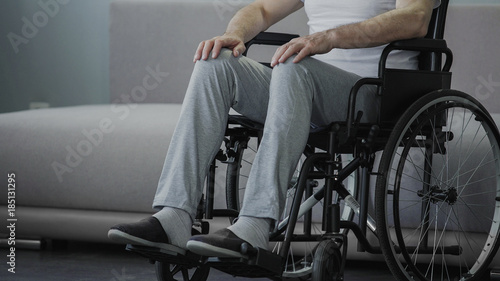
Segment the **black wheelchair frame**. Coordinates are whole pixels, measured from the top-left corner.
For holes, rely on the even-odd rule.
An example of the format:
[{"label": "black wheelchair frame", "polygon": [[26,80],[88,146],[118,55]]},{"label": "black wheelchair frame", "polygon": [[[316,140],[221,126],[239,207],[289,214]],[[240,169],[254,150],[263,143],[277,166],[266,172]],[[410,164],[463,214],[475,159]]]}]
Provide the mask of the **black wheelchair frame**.
[{"label": "black wheelchair frame", "polygon": [[[278,241],[279,252],[272,252],[243,244],[241,252],[246,259],[202,257],[189,252],[179,253],[127,244],[127,249],[147,257],[156,264],[158,280],[175,280],[174,275],[181,272],[183,280],[206,280],[211,267],[235,276],[264,277],[274,280],[293,278],[320,280],[343,280],[347,249],[347,230],[352,231],[358,240],[358,251],[383,254],[393,275],[399,280],[481,280],[500,245],[499,223],[500,213],[500,134],[493,120],[484,107],[468,95],[450,89],[452,54],[443,37],[448,1],[442,0],[441,6],[434,11],[426,38],[399,41],[389,44],[381,55],[378,78],[362,78],[352,88],[349,99],[349,107],[345,122],[337,122],[327,127],[312,130],[304,153],[306,157],[293,187],[294,195],[288,215],[270,236],[270,241]],[[452,141],[457,141],[449,122],[455,122],[455,108],[461,109],[456,114],[471,115],[467,123],[479,122],[477,131],[485,131],[490,148],[483,158],[493,156],[484,166],[495,170],[489,178],[496,179],[491,204],[484,210],[493,211],[492,223],[482,253],[471,253],[478,256],[475,265],[448,265],[444,258],[438,262],[434,261],[435,256],[444,255],[459,256],[468,251],[459,241],[469,239],[460,237],[464,231],[460,222],[456,222],[459,229],[447,230],[447,223],[432,219],[444,210],[451,213],[454,206],[466,205],[460,186],[470,185],[471,179],[463,184],[448,185],[434,180],[432,163],[450,154]],[[226,133],[225,150],[220,150],[208,173],[206,194],[200,205],[197,224],[201,227],[201,233],[208,233],[208,219],[219,216],[237,218],[239,208],[239,176],[244,152],[251,137],[260,142],[263,126],[242,116],[230,116]],[[381,113],[377,124],[365,124],[360,122],[362,111],[356,111],[355,104],[359,89],[367,85],[376,85],[381,99]],[[385,63],[393,50],[420,51],[419,70],[399,70],[387,68]],[[226,192],[228,209],[214,210],[215,175],[218,161],[227,163]],[[314,256],[301,258],[290,265],[286,262],[293,242],[315,241]],[[295,35],[263,32],[247,44],[247,49],[254,44],[281,45],[291,40]],[[401,177],[420,182],[424,186],[411,194],[419,203],[406,206],[403,199],[410,189],[402,183]],[[323,202],[321,233],[313,233],[311,207],[319,201]],[[414,150],[421,151],[424,159],[423,168],[416,171],[418,177],[404,171],[414,160],[412,154]],[[406,226],[404,211],[418,205],[421,211],[420,224]],[[376,220],[369,215],[370,176],[377,176],[375,196]],[[343,183],[348,177],[358,171],[355,195]],[[459,245],[441,244],[441,239],[449,232],[453,232]],[[377,173],[373,171],[376,151],[384,151]],[[344,208],[351,208],[348,219],[341,219],[340,201],[344,200]],[[417,244],[413,246],[412,235],[404,231],[414,228],[413,233],[420,232]],[[366,238],[369,229],[378,240],[380,245],[374,245]],[[340,160],[343,154],[353,154],[353,159],[346,165]],[[295,233],[299,217],[304,218],[301,234]],[[460,143],[468,137],[462,124],[462,135],[458,136]],[[316,188],[318,179],[324,179],[324,186]],[[353,213],[358,214],[358,223],[352,221]],[[430,261],[420,258],[427,255],[432,256]],[[440,209],[433,213],[432,208]],[[451,272],[458,268],[458,273]]]}]

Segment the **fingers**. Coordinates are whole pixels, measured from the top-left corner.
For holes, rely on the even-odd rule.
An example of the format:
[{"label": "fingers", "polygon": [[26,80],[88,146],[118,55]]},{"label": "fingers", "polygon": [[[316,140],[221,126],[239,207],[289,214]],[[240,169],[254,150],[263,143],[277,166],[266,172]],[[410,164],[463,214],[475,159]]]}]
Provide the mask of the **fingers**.
[{"label": "fingers", "polygon": [[281,59],[283,55],[288,48],[288,43],[286,44],[281,46],[276,50],[274,55],[273,56],[271,60],[271,67],[273,67],[277,65]]},{"label": "fingers", "polygon": [[280,63],[284,63],[287,60],[292,56],[296,54],[299,54],[294,58],[293,62],[296,63],[298,62],[306,56],[310,54],[310,53],[305,47],[303,43],[294,41],[293,40],[288,43],[278,48],[275,53],[271,60],[271,68]]},{"label": "fingers", "polygon": [[246,49],[245,44],[242,42],[240,42],[235,48],[234,46],[233,52],[233,56],[236,57],[237,57],[244,53]]},{"label": "fingers", "polygon": [[244,43],[240,40],[232,38],[227,38],[222,36],[220,37],[215,37],[209,40],[202,41],[198,46],[194,56],[193,61],[195,62],[199,60],[207,60],[211,53],[211,57],[215,59],[219,56],[222,48],[228,48],[233,50],[233,55],[236,57],[243,53],[246,49]]},{"label": "fingers", "polygon": [[211,52],[212,54],[212,58],[217,58],[220,53],[221,47],[222,49],[223,43],[219,40],[215,39],[210,41],[211,44],[205,44],[205,49],[204,47],[202,58],[203,60],[207,60],[210,55]]},{"label": "fingers", "polygon": [[[293,39],[289,42],[283,45],[277,49],[271,60],[271,67],[273,67],[288,60],[291,56],[296,55],[292,62],[297,63],[307,56],[329,52],[334,47],[328,44],[328,37],[322,33],[316,33],[316,34]],[[214,59],[219,56],[222,48],[230,48],[233,52],[233,56],[237,57],[245,52],[246,48],[243,41],[239,36],[229,35],[225,34],[225,35],[213,38],[209,40],[203,41],[199,44],[194,56],[194,62],[200,60],[207,60],[211,54]]]},{"label": "fingers", "polygon": [[295,63],[299,62],[306,57],[311,55],[328,53],[330,51],[334,48],[333,40],[330,33],[327,31],[323,31],[325,32],[320,32],[310,35],[293,39],[289,42],[278,48],[273,57],[271,61],[271,66],[273,67],[278,64],[287,61],[291,56],[296,55],[293,61]]},{"label": "fingers", "polygon": [[203,42],[200,42],[195,52],[194,59],[193,57],[193,62],[195,62],[201,59],[202,55],[202,52],[204,47],[205,41],[201,41]]},{"label": "fingers", "polygon": [[304,48],[300,50],[298,54],[297,54],[293,60],[293,63],[297,63],[301,61],[301,60],[307,56],[311,55],[310,51],[308,49]]},{"label": "fingers", "polygon": [[210,53],[213,49],[215,44],[215,39],[209,39],[211,40],[207,40],[200,42],[196,51],[195,54],[193,61],[196,62],[196,61],[201,59],[203,60],[207,60]]},{"label": "fingers", "polygon": [[228,40],[216,39],[214,43],[214,45],[212,49],[212,58],[215,59],[218,57],[222,49],[223,48],[227,48],[232,49],[234,58],[235,57],[237,57],[241,54],[246,50],[246,48],[243,42],[239,41]]}]

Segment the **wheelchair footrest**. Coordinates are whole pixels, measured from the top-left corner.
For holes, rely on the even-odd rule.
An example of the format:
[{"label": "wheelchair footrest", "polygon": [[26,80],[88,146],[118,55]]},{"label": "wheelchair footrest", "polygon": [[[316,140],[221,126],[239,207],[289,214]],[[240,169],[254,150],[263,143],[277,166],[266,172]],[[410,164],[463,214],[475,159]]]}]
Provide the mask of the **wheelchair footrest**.
[{"label": "wheelchair footrest", "polygon": [[218,258],[214,257],[208,258],[207,263],[209,266],[231,275],[250,278],[259,278],[280,277],[282,274],[282,259],[280,256],[268,251],[258,248],[255,253],[248,258]]},{"label": "wheelchair footrest", "polygon": [[184,265],[195,266],[200,265],[202,260],[202,256],[194,254],[194,253],[187,251],[182,252],[170,251],[164,249],[144,246],[130,245],[129,243],[126,247],[126,250],[136,253],[144,257],[149,259],[150,261],[154,261],[165,262],[171,264]]}]

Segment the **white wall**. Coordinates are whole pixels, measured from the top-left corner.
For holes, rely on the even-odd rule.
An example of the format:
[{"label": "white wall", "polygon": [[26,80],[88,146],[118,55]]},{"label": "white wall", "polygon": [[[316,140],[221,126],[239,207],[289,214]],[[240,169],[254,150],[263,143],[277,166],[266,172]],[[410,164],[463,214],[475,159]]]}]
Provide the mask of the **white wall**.
[{"label": "white wall", "polygon": [[15,111],[29,108],[30,102],[47,102],[54,106],[64,106],[82,104],[109,103],[109,97],[109,37],[108,33],[109,19],[109,0],[2,0],[0,6],[0,112]]}]

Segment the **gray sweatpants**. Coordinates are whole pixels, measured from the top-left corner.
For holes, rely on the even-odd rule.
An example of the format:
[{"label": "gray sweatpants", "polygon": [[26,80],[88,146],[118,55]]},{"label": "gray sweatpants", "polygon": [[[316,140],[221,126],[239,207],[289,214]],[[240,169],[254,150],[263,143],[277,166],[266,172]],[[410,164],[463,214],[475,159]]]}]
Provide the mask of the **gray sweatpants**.
[{"label": "gray sweatpants", "polygon": [[[230,107],[251,119],[265,124],[263,138],[252,167],[247,184],[242,208],[240,215],[278,220],[283,207],[288,184],[307,141],[311,122],[319,126],[326,125],[332,122],[345,120],[350,89],[360,77],[309,57],[295,64],[290,60],[271,69],[245,57],[234,58],[229,50],[223,50],[218,58],[196,63],[186,94],[178,124],[171,141],[153,204],[155,210],[167,206],[185,210],[194,218],[203,190],[204,180],[211,162],[220,148],[223,139]],[[357,109],[364,109],[364,120],[374,120],[378,109],[375,94],[358,94]],[[374,91],[373,88],[363,87],[365,91]]]}]

